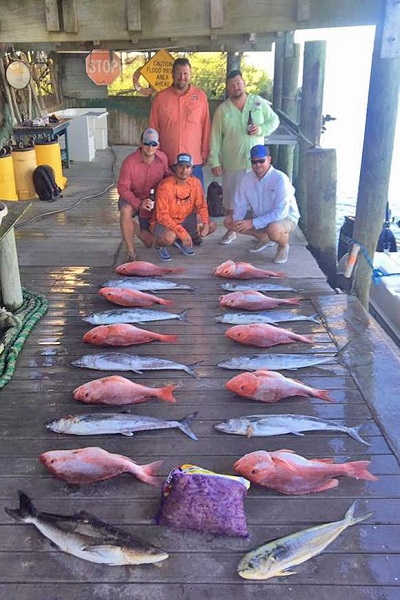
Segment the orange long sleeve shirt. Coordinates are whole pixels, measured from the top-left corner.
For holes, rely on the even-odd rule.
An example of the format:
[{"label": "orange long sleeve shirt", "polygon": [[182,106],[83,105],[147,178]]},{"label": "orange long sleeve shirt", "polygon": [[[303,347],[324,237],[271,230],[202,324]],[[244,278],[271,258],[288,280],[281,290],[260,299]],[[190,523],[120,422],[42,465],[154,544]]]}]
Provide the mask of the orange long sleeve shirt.
[{"label": "orange long sleeve shirt", "polygon": [[155,208],[154,215],[151,225],[152,230],[157,223],[171,230],[179,237],[187,234],[186,230],[181,224],[191,213],[196,213],[202,223],[210,223],[209,215],[203,189],[200,181],[197,177],[191,176],[183,183],[178,184],[176,178],[172,175],[161,181],[157,187]]},{"label": "orange long sleeve shirt", "polygon": [[149,126],[157,130],[159,134],[161,150],[167,154],[169,165],[175,164],[176,158],[179,153],[189,153],[192,157],[194,165],[205,164],[208,158],[210,141],[210,121],[208,100],[205,92],[191,84],[185,94],[179,94],[173,86],[161,91],[155,96],[152,104],[149,121]]}]

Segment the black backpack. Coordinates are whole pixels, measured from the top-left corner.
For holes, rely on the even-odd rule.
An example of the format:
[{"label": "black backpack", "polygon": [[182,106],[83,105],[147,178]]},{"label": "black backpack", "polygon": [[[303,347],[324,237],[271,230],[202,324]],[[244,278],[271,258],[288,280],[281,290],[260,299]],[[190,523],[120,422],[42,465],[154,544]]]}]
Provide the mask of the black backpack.
[{"label": "black backpack", "polygon": [[215,217],[224,216],[225,212],[223,205],[223,192],[222,187],[217,181],[212,181],[209,185],[207,191],[207,203],[208,207],[209,215]]},{"label": "black backpack", "polygon": [[40,165],[33,170],[33,182],[36,193],[39,196],[40,200],[52,202],[61,196],[61,188],[57,185],[53,168],[49,165]]}]

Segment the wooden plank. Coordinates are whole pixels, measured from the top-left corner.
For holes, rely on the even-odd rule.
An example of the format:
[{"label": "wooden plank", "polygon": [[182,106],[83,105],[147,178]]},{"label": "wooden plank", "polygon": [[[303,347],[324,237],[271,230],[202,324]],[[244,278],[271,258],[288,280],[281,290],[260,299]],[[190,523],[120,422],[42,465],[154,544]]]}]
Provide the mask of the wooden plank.
[{"label": "wooden plank", "polygon": [[128,30],[133,32],[137,32],[142,30],[141,5],[140,0],[126,0],[127,18],[127,26]]},{"label": "wooden plank", "polygon": [[44,0],[45,15],[46,27],[47,31],[52,32],[57,32],[61,30],[60,18],[58,6],[58,0]]},{"label": "wooden plank", "polygon": [[223,0],[210,0],[210,7],[211,25],[211,29],[220,28],[224,28],[224,13]]},{"label": "wooden plank", "polygon": [[302,22],[308,21],[310,20],[311,12],[310,0],[297,0],[297,21]]},{"label": "wooden plank", "polygon": [[[77,15],[78,8],[75,0],[63,0],[61,4],[62,8],[63,24],[63,28],[64,32],[69,33],[73,33],[75,34],[79,32],[78,23],[78,13]],[[98,18],[97,14],[92,16],[95,18]]]}]

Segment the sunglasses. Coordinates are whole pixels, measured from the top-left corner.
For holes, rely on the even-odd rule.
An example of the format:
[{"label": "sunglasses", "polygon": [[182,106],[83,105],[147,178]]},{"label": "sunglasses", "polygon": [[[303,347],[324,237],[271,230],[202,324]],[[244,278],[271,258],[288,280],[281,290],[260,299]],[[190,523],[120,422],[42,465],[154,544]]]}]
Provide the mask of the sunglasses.
[{"label": "sunglasses", "polygon": [[151,142],[143,142],[143,145],[148,147],[150,146],[154,147],[158,146],[158,143],[154,141],[149,141]]},{"label": "sunglasses", "polygon": [[251,162],[252,165],[260,164],[264,164],[266,160],[266,158],[263,158],[259,159],[252,159]]}]

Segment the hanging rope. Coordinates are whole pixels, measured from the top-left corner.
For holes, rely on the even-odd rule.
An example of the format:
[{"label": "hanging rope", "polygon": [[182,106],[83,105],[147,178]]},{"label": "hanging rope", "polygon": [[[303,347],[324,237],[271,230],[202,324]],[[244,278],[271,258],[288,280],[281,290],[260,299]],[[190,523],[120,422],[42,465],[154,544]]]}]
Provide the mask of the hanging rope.
[{"label": "hanging rope", "polygon": [[351,239],[351,244],[358,245],[361,253],[364,257],[371,270],[372,274],[372,280],[375,285],[377,285],[383,277],[398,276],[400,275],[400,273],[385,273],[380,269],[374,267],[372,259],[369,255],[367,250],[364,245],[355,239]]},{"label": "hanging rope", "polygon": [[48,301],[43,295],[29,292],[23,288],[23,304],[14,314],[16,320],[18,324],[8,329],[3,338],[4,349],[0,357],[0,389],[4,387],[10,380],[16,368],[16,361],[26,339],[32,329],[36,323],[46,312],[48,308]]}]

